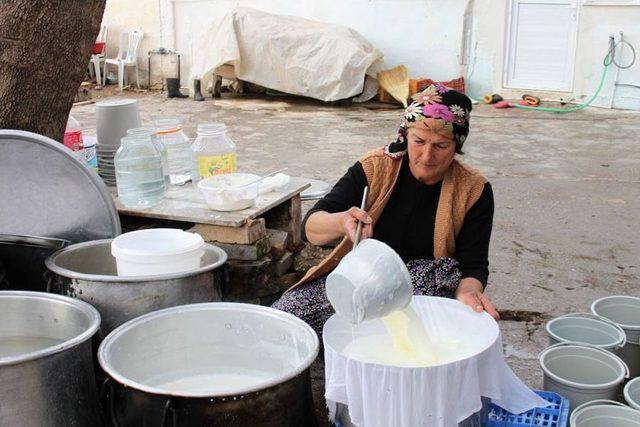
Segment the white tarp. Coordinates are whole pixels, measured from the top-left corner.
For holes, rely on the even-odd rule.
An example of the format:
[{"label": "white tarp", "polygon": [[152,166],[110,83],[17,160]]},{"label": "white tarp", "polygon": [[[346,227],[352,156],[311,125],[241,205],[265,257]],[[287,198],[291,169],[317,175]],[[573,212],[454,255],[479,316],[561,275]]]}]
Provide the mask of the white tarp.
[{"label": "white tarp", "polygon": [[296,17],[271,14],[248,8],[238,8],[209,25],[192,40],[192,78],[208,78],[217,67],[226,64],[233,65],[237,78],[272,89],[291,94],[305,96],[325,101],[333,101],[360,95],[364,89],[365,76],[369,76],[367,92],[369,98],[374,95],[377,85],[369,84],[383,68],[382,53],[357,32],[346,27],[318,22]]}]

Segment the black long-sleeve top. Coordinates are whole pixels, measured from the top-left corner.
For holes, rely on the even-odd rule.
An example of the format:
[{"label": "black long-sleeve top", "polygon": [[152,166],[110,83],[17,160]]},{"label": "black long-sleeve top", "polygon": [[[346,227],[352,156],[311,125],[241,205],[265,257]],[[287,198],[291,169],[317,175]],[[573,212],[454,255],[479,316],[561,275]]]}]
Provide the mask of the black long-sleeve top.
[{"label": "black long-sleeve top", "polygon": [[[390,198],[373,230],[373,237],[384,242],[394,249],[405,262],[415,259],[434,259],[434,233],[436,213],[442,184],[426,185],[414,178],[405,157],[396,185]],[[463,277],[475,277],[486,287],[489,272],[488,252],[492,226],[494,207],[493,192],[490,184],[486,183],[480,198],[466,213],[462,227],[456,239],[454,258],[460,263]],[[310,215],[318,211],[333,213],[344,211],[360,204],[364,188],[367,184],[366,176],[360,162],[356,162],[325,197],[317,202],[305,217],[303,225],[303,236],[306,240],[304,229]]]}]

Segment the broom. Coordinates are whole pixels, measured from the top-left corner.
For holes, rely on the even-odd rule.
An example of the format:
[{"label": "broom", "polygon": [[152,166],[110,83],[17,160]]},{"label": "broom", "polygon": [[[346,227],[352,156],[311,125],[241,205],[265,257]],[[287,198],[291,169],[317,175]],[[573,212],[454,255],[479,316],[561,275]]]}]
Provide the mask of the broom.
[{"label": "broom", "polygon": [[391,69],[382,71],[378,73],[378,79],[380,86],[390,94],[393,98],[402,103],[405,108],[407,107],[407,99],[409,96],[409,82],[407,69],[404,65],[400,65]]}]

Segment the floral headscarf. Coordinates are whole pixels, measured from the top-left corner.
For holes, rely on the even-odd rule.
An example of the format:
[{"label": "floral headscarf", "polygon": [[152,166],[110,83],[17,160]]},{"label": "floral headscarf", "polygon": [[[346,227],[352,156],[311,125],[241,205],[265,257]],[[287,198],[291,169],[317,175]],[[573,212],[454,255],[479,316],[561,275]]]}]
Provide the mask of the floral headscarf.
[{"label": "floral headscarf", "polygon": [[412,96],[413,102],[405,109],[402,123],[399,128],[397,140],[388,146],[385,151],[390,155],[395,157],[404,155],[407,149],[407,137],[408,129],[419,123],[426,125],[431,130],[456,142],[456,151],[460,152],[468,134],[470,114],[472,107],[470,99],[465,95],[439,83],[437,83]]}]

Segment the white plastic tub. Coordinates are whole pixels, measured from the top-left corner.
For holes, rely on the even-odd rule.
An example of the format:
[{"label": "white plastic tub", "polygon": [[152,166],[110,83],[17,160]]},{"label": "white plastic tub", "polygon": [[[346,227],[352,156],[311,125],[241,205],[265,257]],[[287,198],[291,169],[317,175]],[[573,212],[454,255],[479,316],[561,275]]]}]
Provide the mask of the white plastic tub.
[{"label": "white plastic tub", "polygon": [[622,328],[626,335],[626,343],[619,351],[619,355],[629,367],[631,378],[640,376],[640,298],[631,296],[626,296],[619,295],[600,298],[592,303],[591,308],[591,313],[607,318]]},{"label": "white plastic tub", "polygon": [[139,276],[169,274],[197,270],[200,266],[200,259],[204,252],[204,241],[200,235],[183,231],[178,229],[148,229],[123,234],[115,238],[111,244],[111,252],[116,259],[118,276]]},{"label": "white plastic tub", "polygon": [[584,343],[560,343],[546,348],[539,356],[539,362],[544,374],[543,380],[544,390],[555,392],[568,399],[572,411],[578,406],[590,401],[602,399],[611,400],[617,398],[618,388],[629,375],[628,367],[619,357],[610,352],[599,347]]},{"label": "white plastic tub", "polygon": [[230,173],[213,176],[202,180],[198,182],[198,187],[203,195],[209,207],[214,210],[221,211],[233,211],[246,209],[254,205],[257,197],[261,178],[255,174],[235,173]]}]

